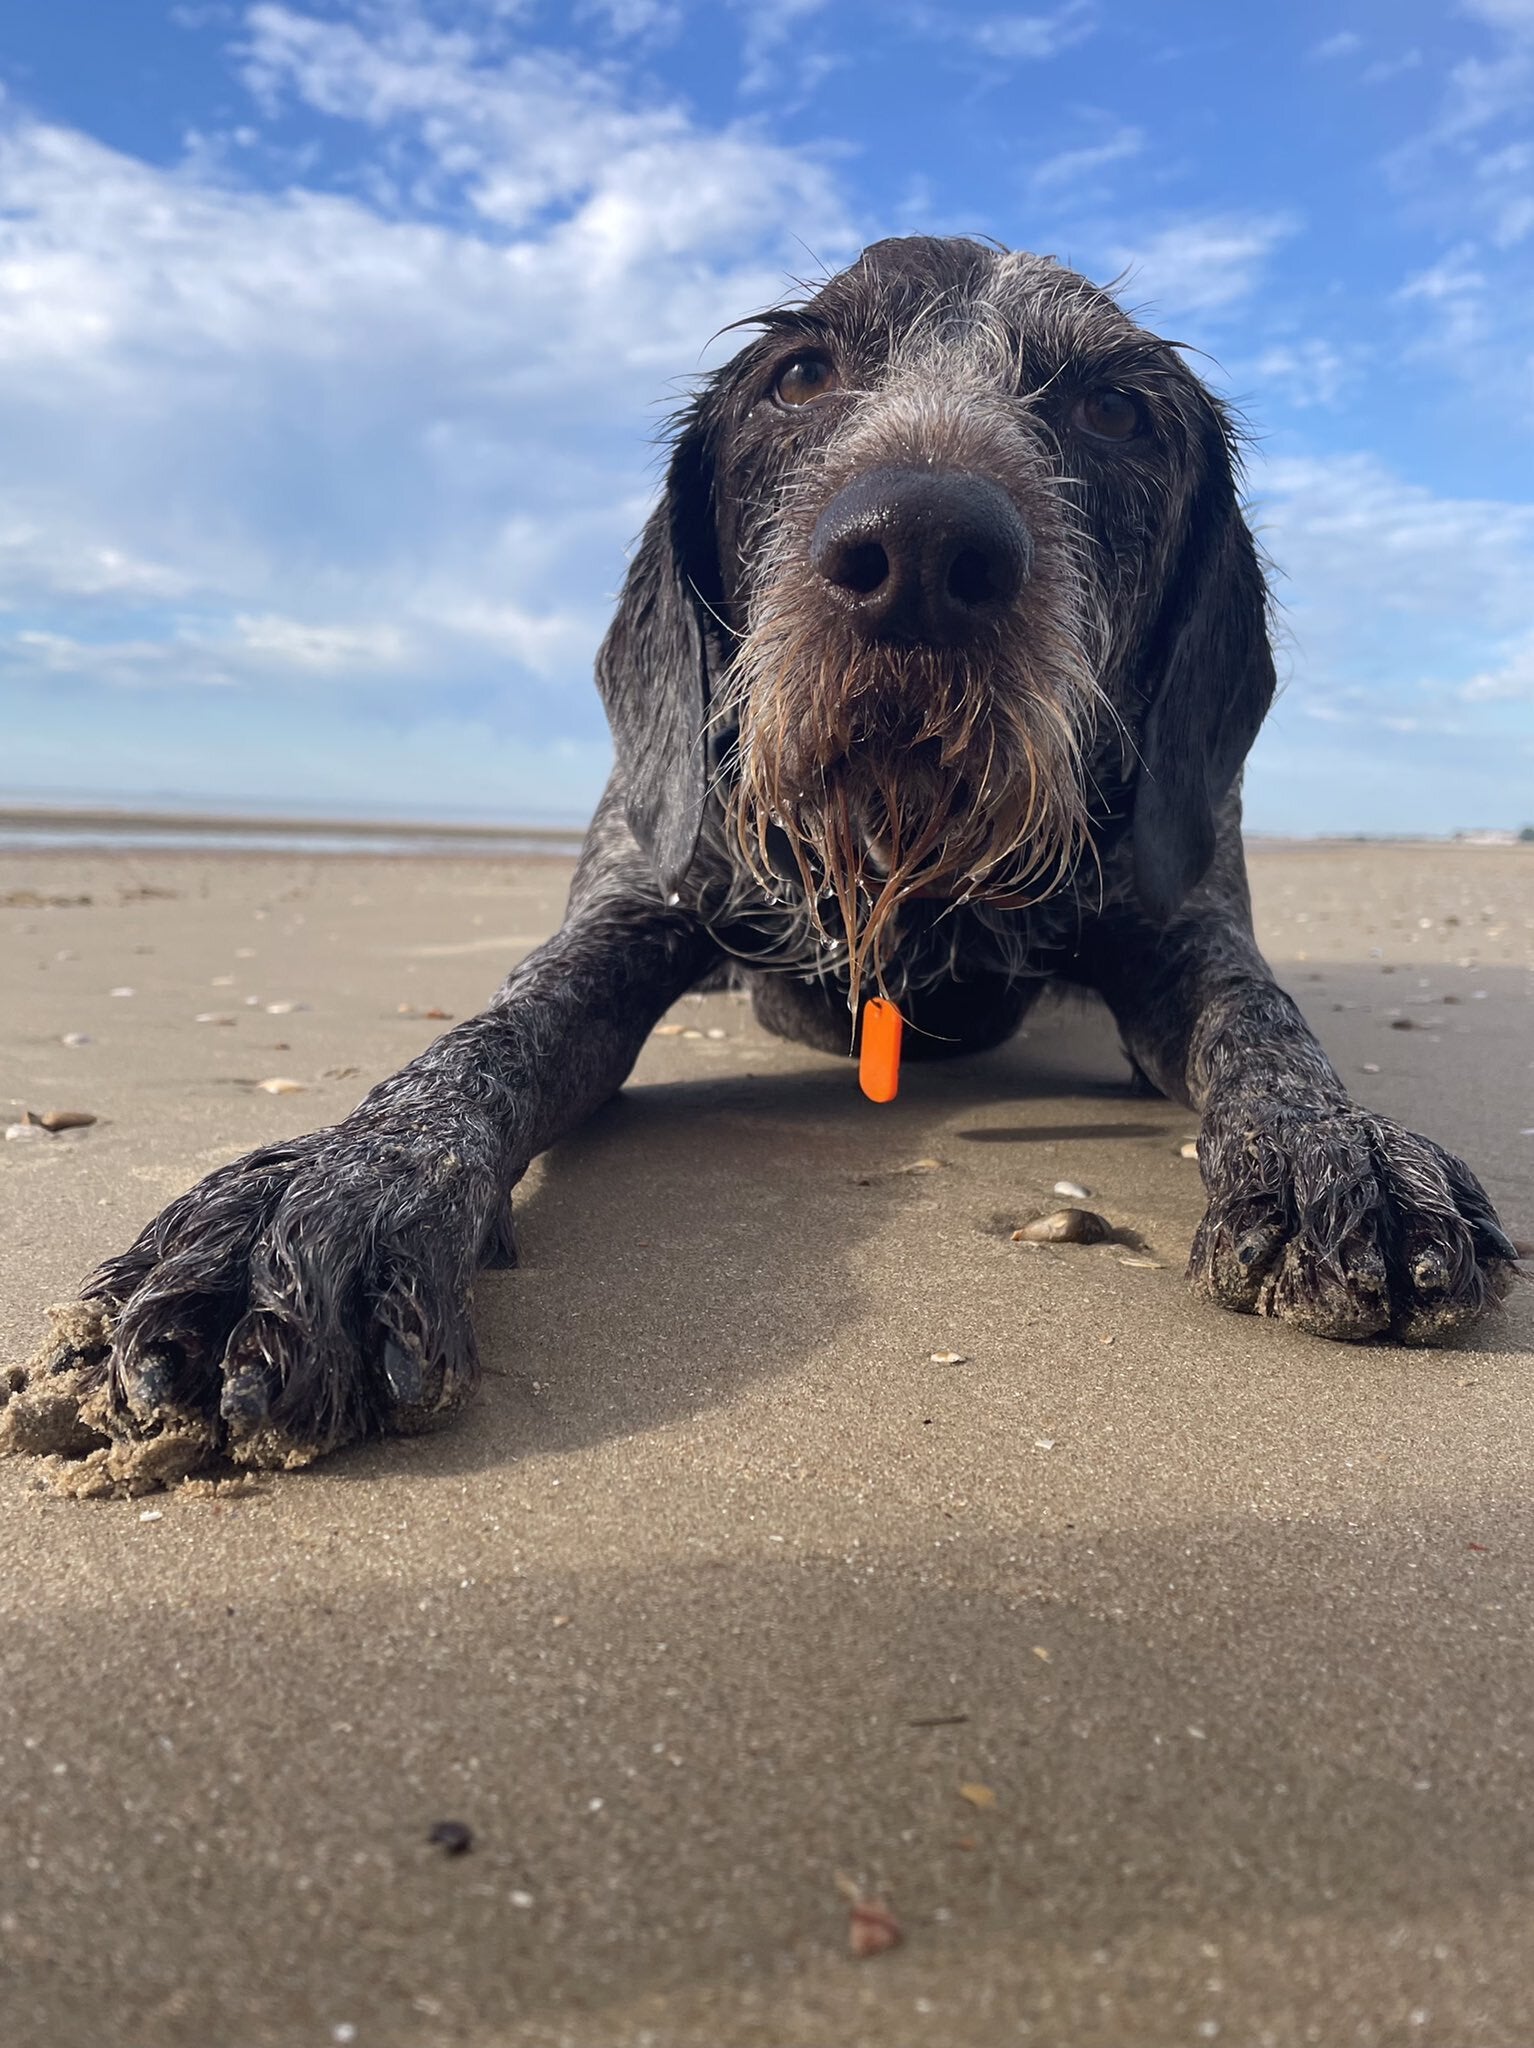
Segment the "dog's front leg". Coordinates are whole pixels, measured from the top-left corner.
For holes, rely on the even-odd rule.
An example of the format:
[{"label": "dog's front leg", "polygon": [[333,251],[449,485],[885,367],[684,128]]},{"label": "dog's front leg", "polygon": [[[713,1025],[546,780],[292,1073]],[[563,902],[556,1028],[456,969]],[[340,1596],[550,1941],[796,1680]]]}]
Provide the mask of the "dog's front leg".
[{"label": "dog's front leg", "polygon": [[1115,1014],[1128,1054],[1159,1089],[1200,1112],[1199,1159],[1209,1204],[1193,1243],[1188,1276],[1195,1289],[1227,1309],[1276,1316],[1321,1336],[1354,1340],[1389,1332],[1407,1342],[1430,1342],[1472,1318],[1505,1291],[1515,1255],[1477,1178],[1464,1163],[1432,1142],[1355,1104],[1294,1003],[1277,985],[1256,946],[1239,844],[1226,840],[1214,870],[1165,929],[1125,909],[1105,916],[1087,933],[1075,975],[1101,991]]},{"label": "dog's front leg", "polygon": [[562,929],[514,970],[486,1012],[446,1033],[411,1063],[373,1089],[342,1123],[258,1151],[214,1173],[165,1209],[125,1253],[104,1263],[84,1285],[82,1302],[56,1317],[55,1339],[0,1416],[0,1445],[93,1457],[104,1492],[178,1474],[222,1453],[252,1466],[299,1465],[356,1437],[418,1428],[466,1397],[478,1370],[468,1304],[476,1267],[509,1250],[509,1192],[530,1161],[621,1086],[657,1017],[717,959],[713,941],[683,909],[667,907],[631,839],[609,809],[593,830]]}]

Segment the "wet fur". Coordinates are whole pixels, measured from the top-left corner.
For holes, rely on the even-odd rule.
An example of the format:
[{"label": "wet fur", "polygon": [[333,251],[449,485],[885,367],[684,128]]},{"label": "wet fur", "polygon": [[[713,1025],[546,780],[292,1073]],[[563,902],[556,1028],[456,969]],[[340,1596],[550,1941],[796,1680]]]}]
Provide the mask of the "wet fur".
[{"label": "wet fur", "polygon": [[[1141,329],[1099,289],[1048,261],[950,238],[882,243],[804,302],[775,309],[678,419],[662,501],[647,525],[596,668],[617,752],[558,933],[515,969],[483,1014],[447,1033],[334,1126],[226,1166],[175,1202],[87,1280],[0,1411],[0,1447],[54,1454],[54,1477],[75,1493],[134,1492],[223,1458],[256,1467],[302,1464],[351,1440],[428,1425],[466,1400],[478,1374],[469,1304],[476,1268],[512,1258],[509,1195],[528,1163],[623,1083],[649,1031],[672,1001],[735,964],[772,1029],[844,1053],[864,969],[903,1003],[918,1056],[998,1044],[1050,980],[1096,990],[1111,1006],[1137,1074],[1202,1113],[1200,1161],[1209,1204],[1188,1268],[1194,1288],[1225,1308],[1274,1315],[1320,1335],[1432,1340],[1478,1314],[1505,1288],[1514,1254],[1472,1172],[1434,1144],[1356,1106],[1254,945],[1241,851],[1238,772],[1274,688],[1261,566],[1240,509],[1233,424],[1171,346]],[[965,467],[1005,489],[1033,535],[1034,568],[1013,613],[981,648],[876,653],[852,638],[805,566],[806,539],[827,496],[862,468],[895,462]],[[1109,450],[1072,435],[1074,398],[1101,383],[1138,393],[1149,431]],[[844,389],[787,417],[767,399],[775,364],[810,343],[834,352]]]}]

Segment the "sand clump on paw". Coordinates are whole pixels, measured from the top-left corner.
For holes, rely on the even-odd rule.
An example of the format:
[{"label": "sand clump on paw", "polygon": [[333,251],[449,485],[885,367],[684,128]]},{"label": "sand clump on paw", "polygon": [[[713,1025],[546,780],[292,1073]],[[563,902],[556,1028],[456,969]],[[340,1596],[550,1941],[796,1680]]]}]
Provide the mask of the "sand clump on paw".
[{"label": "sand clump on paw", "polygon": [[125,1440],[101,1445],[84,1456],[55,1455],[44,1459],[39,1471],[49,1489],[60,1496],[78,1499],[127,1499],[176,1485],[215,1459],[215,1449],[206,1432],[190,1429],[139,1440]]},{"label": "sand clump on paw", "polygon": [[106,1392],[99,1370],[113,1333],[110,1311],[101,1301],[79,1301],[51,1306],[49,1334],[31,1361],[6,1373],[9,1398],[0,1403],[0,1453],[40,1458],[39,1475],[51,1492],[73,1498],[128,1498],[174,1484],[216,1461],[216,1447],[207,1429],[193,1425],[140,1439],[116,1439],[108,1425]]},{"label": "sand clump on paw", "polygon": [[111,1343],[111,1322],[104,1303],[79,1301],[49,1307],[49,1330],[37,1353],[23,1366],[8,1369],[5,1384],[10,1397],[0,1404],[0,1452],[39,1456],[81,1456],[104,1443],[106,1432],[86,1420],[84,1410],[93,1390],[93,1372]]}]

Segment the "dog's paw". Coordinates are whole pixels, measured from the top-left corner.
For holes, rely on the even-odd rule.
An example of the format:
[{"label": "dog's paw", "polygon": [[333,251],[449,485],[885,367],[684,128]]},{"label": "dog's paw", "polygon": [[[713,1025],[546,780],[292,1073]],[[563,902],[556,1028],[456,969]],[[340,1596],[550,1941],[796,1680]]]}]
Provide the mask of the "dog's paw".
[{"label": "dog's paw", "polygon": [[1476,1176],[1457,1157],[1395,1123],[1349,1106],[1331,1112],[1249,1101],[1227,1109],[1212,1105],[1199,1140],[1199,1157],[1209,1205],[1195,1238],[1189,1266],[1190,1283],[1224,1308],[1277,1317],[1320,1336],[1355,1341],[1389,1332],[1406,1343],[1432,1343],[1478,1315],[1507,1290],[1516,1254]]},{"label": "dog's paw", "polygon": [[52,1311],[53,1330],[38,1356],[0,1388],[0,1449],[54,1455],[54,1482],[74,1494],[134,1494],[227,1461],[250,1467],[295,1467],[362,1436],[421,1429],[464,1400],[478,1373],[468,1297],[496,1204],[492,1177],[451,1144],[371,1126],[343,1125],[258,1151],[210,1175],[160,1214],[127,1252],[101,1266],[84,1285],[81,1300]]}]

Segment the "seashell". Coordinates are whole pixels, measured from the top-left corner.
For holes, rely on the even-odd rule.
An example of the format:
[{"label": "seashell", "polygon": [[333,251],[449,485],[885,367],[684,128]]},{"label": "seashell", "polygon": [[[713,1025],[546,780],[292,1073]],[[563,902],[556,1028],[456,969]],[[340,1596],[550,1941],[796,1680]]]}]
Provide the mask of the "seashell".
[{"label": "seashell", "polygon": [[90,1127],[99,1121],[94,1113],[76,1109],[58,1108],[45,1111],[34,1120],[45,1130],[55,1133],[71,1129]]},{"label": "seashell", "polygon": [[1012,1242],[1085,1244],[1102,1242],[1112,1237],[1113,1230],[1107,1219],[1094,1212],[1074,1207],[1068,1207],[1048,1215],[1035,1218],[1012,1233]]}]

